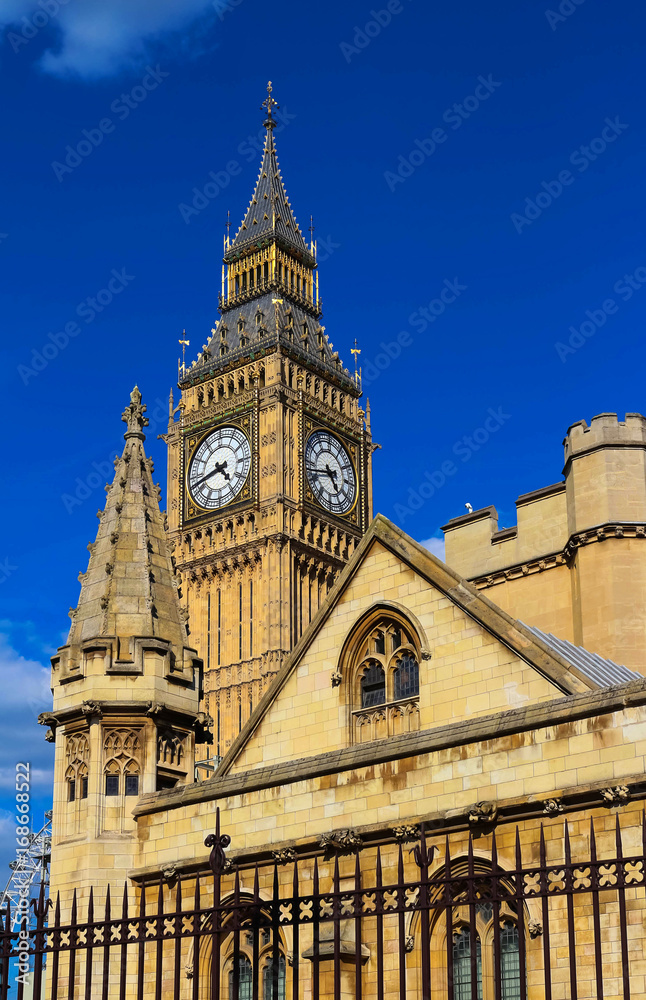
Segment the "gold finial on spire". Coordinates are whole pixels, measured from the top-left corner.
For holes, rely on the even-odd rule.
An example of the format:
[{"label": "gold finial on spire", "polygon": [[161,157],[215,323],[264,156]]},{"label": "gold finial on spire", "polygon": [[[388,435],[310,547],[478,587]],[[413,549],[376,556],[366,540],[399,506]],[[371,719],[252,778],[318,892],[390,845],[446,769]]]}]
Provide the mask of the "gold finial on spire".
[{"label": "gold finial on spire", "polygon": [[[179,339],[178,342],[182,347],[182,358],[181,367],[178,360],[178,376],[182,378],[185,376],[185,348],[190,345],[190,341],[187,339]],[[183,333],[183,337],[186,338],[186,332],[184,328]]]},{"label": "gold finial on spire", "polygon": [[314,240],[314,236],[315,228],[313,221],[313,215],[310,215],[310,224],[309,228],[310,238],[310,249],[314,257],[316,257],[316,248]]},{"label": "gold finial on spire", "polygon": [[355,370],[354,377],[355,383],[359,388],[361,377],[361,373],[358,367],[358,357],[362,351],[357,346],[357,339],[355,338],[354,344],[354,348],[351,349],[351,353],[352,353],[354,357],[355,366]]},{"label": "gold finial on spire", "polygon": [[265,101],[261,105],[261,109],[266,109],[267,113],[267,118],[264,122],[264,127],[270,131],[275,127],[276,123],[272,113],[273,108],[279,108],[279,106],[272,96],[272,83],[270,80],[267,85],[267,91],[268,95]]}]

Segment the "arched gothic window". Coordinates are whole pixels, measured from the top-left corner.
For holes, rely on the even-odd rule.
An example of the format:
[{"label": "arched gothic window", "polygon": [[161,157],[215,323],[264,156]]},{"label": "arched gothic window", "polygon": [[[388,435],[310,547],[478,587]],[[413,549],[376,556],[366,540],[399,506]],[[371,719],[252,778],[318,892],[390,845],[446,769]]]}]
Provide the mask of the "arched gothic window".
[{"label": "arched gothic window", "polygon": [[90,753],[88,737],[82,733],[68,736],[66,744],[66,770],[65,774],[67,789],[67,801],[71,802],[86,799],[88,795],[88,765]]},{"label": "arched gothic window", "polygon": [[373,612],[369,613],[346,640],[341,660],[341,672],[351,704],[352,726],[352,739],[357,742],[364,742],[419,729],[419,707],[421,643],[415,627],[398,612],[375,608]]},{"label": "arched gothic window", "polygon": [[[238,975],[237,992],[235,988],[234,965],[236,946],[234,934],[228,935],[228,940],[223,945],[223,951],[226,956],[222,965],[223,975],[221,996],[226,1000],[252,1000],[253,984],[253,957],[256,952],[258,963],[258,992],[259,1000],[274,1000],[274,948],[272,930],[268,927],[253,928],[243,925],[238,935],[237,945],[238,959]],[[279,944],[277,972],[278,1000],[286,1000],[286,960],[283,940],[279,933]],[[227,936],[226,921],[222,933]]]},{"label": "arched gothic window", "polygon": [[[493,907],[491,903],[476,905],[476,983],[478,1000],[494,1000],[495,957],[494,952]],[[502,1000],[520,1000],[519,933],[514,914],[512,919],[500,919],[500,975]],[[453,944],[453,1000],[471,1000],[471,935],[469,927],[465,922],[454,927]],[[464,921],[467,916],[463,914]]]},{"label": "arched gothic window", "polygon": [[109,731],[104,737],[104,792],[106,796],[117,796],[122,795],[135,796],[139,794],[140,759],[141,749],[139,734],[131,730],[122,729]]},{"label": "arched gothic window", "polygon": [[377,661],[369,661],[364,670],[361,677],[361,707],[366,708],[384,704],[386,700],[386,679],[384,670],[381,664]]},{"label": "arched gothic window", "polygon": [[[273,992],[274,966],[273,959],[270,957],[263,967],[263,973],[262,986],[263,996],[262,1000],[273,1000],[274,993]],[[286,967],[285,956],[281,954],[278,959],[278,974],[277,978],[278,990],[278,1000],[285,1000],[286,992]]]}]

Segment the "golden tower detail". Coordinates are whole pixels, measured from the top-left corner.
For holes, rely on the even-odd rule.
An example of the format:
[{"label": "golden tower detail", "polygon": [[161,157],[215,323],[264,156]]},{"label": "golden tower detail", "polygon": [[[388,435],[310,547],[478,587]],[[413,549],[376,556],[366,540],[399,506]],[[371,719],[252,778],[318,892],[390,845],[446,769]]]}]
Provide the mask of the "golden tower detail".
[{"label": "golden tower detail", "polygon": [[293,214],[278,165],[274,135],[276,103],[268,86],[266,136],[259,175],[250,205],[235,238],[226,237],[218,321],[196,362],[180,371],[181,400],[174,411],[172,401],[168,435],[168,536],[187,600],[192,640],[205,663],[205,710],[213,717],[213,756],[222,756],[240,731],[284,659],[317,612],[372,518],[370,425],[359,405],[360,381],[345,368],[322,326],[315,241],[306,242]]}]

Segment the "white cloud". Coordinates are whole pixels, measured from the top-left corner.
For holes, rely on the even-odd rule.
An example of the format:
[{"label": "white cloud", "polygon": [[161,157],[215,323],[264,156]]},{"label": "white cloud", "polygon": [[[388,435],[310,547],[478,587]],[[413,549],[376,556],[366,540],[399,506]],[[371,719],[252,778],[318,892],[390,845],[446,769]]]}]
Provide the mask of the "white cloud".
[{"label": "white cloud", "polygon": [[40,663],[24,658],[10,646],[6,636],[0,634],[0,727],[0,790],[15,789],[15,769],[18,761],[30,764],[32,788],[43,792],[51,785],[53,761],[53,747],[44,741],[44,729],[37,722],[37,716],[41,711],[51,710],[50,671]]},{"label": "white cloud", "polygon": [[[58,3],[61,7],[44,26],[49,32],[54,28],[59,34],[59,40],[55,48],[48,49],[42,57],[41,66],[48,73],[63,76],[74,75],[86,78],[100,78],[114,74],[126,67],[134,69],[145,64],[150,55],[151,44],[166,41],[172,35],[183,49],[187,42],[195,43],[195,30],[200,20],[210,13],[209,25],[215,12],[212,0],[96,0],[9,0],[0,0],[0,28],[8,28],[19,35],[30,30],[25,24],[24,17],[32,26],[35,13],[37,26],[44,20],[43,11],[55,11]],[[23,51],[20,42],[17,51]]]},{"label": "white cloud", "polygon": [[421,542],[420,544],[431,552],[436,557],[443,561],[445,560],[445,543],[443,537],[432,537]]}]

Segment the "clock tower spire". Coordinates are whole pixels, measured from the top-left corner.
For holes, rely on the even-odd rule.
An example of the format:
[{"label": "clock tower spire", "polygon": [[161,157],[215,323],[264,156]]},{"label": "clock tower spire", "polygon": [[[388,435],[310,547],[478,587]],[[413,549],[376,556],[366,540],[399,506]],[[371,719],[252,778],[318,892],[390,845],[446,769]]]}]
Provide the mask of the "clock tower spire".
[{"label": "clock tower spire", "polygon": [[214,718],[214,754],[221,757],[241,729],[284,659],[318,610],[372,518],[370,432],[359,404],[361,389],[358,379],[346,369],[321,323],[316,242],[304,238],[288,198],[278,162],[274,132],[276,103],[270,82],[264,103],[266,133],[258,180],[240,226],[232,239],[227,226],[218,320],[197,359],[181,373],[179,419],[171,418],[168,433],[168,533],[188,599],[192,636],[205,665],[205,710]]}]

